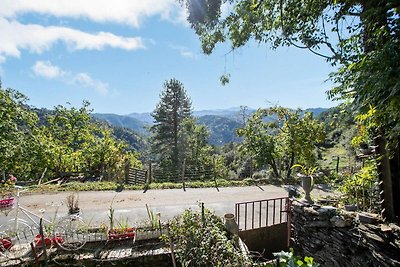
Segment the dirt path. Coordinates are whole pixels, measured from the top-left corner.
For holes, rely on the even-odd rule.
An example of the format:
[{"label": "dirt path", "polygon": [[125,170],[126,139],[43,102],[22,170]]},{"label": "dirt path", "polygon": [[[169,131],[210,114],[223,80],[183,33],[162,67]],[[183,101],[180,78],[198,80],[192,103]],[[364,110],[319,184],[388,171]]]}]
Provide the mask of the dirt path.
[{"label": "dirt path", "polygon": [[[287,196],[287,191],[282,187],[268,185],[259,187],[254,186],[250,187],[236,187],[220,188],[219,192],[214,188],[207,188],[195,189],[189,188],[184,191],[180,189],[156,190],[150,190],[145,193],[142,191],[123,191],[118,193],[113,191],[97,191],[79,192],[79,206],[83,213],[84,219],[94,224],[107,223],[110,206],[113,200],[113,207],[115,210],[115,218],[119,219],[124,218],[128,218],[131,223],[140,224],[145,223],[148,217],[146,207],[146,203],[150,206],[154,212],[160,212],[163,221],[171,218],[179,214],[185,209],[190,207],[196,208],[198,202],[204,202],[206,207],[221,216],[226,213],[234,213],[234,203],[240,202],[267,199]],[[20,202],[24,206],[36,213],[40,214],[40,210],[45,210],[44,215],[45,219],[54,217],[57,207],[51,205],[65,201],[70,192],[59,192],[55,193],[35,194],[22,196]],[[67,214],[67,207],[64,205],[58,208],[57,216],[60,217]],[[12,211],[7,217],[3,215],[0,218],[0,223],[12,218],[15,211]],[[319,190],[313,190],[314,195],[325,194]]]}]

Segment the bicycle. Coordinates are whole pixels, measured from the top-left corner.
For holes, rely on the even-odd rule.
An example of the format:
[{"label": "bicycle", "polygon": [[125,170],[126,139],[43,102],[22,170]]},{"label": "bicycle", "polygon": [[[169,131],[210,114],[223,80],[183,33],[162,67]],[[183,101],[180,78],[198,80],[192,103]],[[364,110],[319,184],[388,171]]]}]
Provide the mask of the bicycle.
[{"label": "bicycle", "polygon": [[[87,230],[88,228],[86,224],[79,215],[68,215],[57,219],[58,208],[62,203],[57,207],[53,220],[49,220],[40,215],[36,214],[20,204],[20,194],[30,189],[28,188],[23,189],[21,186],[16,186],[17,190],[16,196],[0,201],[0,210],[7,215],[15,206],[15,217],[0,226],[0,257],[13,258],[22,258],[28,255],[32,248],[32,244],[38,247],[50,247],[54,244],[65,250],[77,250],[83,247],[86,243]],[[40,219],[43,223],[42,227],[44,238],[39,234],[40,224]],[[31,224],[19,217],[22,212]]]}]

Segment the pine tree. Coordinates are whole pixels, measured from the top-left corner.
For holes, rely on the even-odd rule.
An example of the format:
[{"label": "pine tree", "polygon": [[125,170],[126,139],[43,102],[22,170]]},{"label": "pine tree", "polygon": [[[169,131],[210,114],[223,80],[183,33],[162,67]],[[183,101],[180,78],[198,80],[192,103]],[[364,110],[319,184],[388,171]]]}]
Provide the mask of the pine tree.
[{"label": "pine tree", "polygon": [[166,166],[170,168],[170,170],[177,171],[183,158],[184,152],[180,151],[179,142],[179,134],[181,130],[184,119],[191,117],[191,100],[187,95],[182,83],[175,79],[171,79],[165,82],[163,86],[164,90],[160,93],[160,100],[152,114],[155,121],[155,123],[151,128],[153,135],[151,141],[152,151],[158,158],[162,166]]}]

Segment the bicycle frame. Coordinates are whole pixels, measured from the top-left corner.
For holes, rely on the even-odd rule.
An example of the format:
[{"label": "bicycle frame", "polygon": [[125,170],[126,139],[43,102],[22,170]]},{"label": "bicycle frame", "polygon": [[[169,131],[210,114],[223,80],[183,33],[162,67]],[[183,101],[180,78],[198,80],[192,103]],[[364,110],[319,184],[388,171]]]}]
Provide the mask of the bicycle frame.
[{"label": "bicycle frame", "polygon": [[[19,218],[20,211],[21,212],[35,225],[39,227],[39,223],[33,218],[35,217],[40,220],[41,219],[46,223],[52,223],[52,222],[33,212],[24,207],[19,203],[20,197],[20,193],[21,193],[27,190],[28,189],[23,190],[19,190],[22,188],[18,187],[17,188],[17,193],[15,198],[16,204],[16,211],[15,218],[11,220],[15,220],[14,228],[15,227],[16,228],[18,224],[18,220],[20,220],[24,221],[24,220]],[[57,214],[58,209],[58,207],[56,212]]]}]

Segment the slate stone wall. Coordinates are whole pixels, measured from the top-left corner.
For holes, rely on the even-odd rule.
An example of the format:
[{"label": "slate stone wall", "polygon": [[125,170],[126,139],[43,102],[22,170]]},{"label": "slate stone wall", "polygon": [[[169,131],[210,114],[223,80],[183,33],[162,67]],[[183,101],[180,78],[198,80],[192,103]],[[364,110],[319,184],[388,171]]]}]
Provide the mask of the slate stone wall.
[{"label": "slate stone wall", "polygon": [[[292,207],[292,235],[291,242],[296,252],[304,256],[312,256],[320,266],[361,266],[365,267],[372,266],[400,266],[400,227],[395,224],[385,224],[373,217],[369,218],[368,214],[353,212],[348,212],[331,207],[311,206],[294,200]],[[364,215],[367,215],[366,221]]]}]

